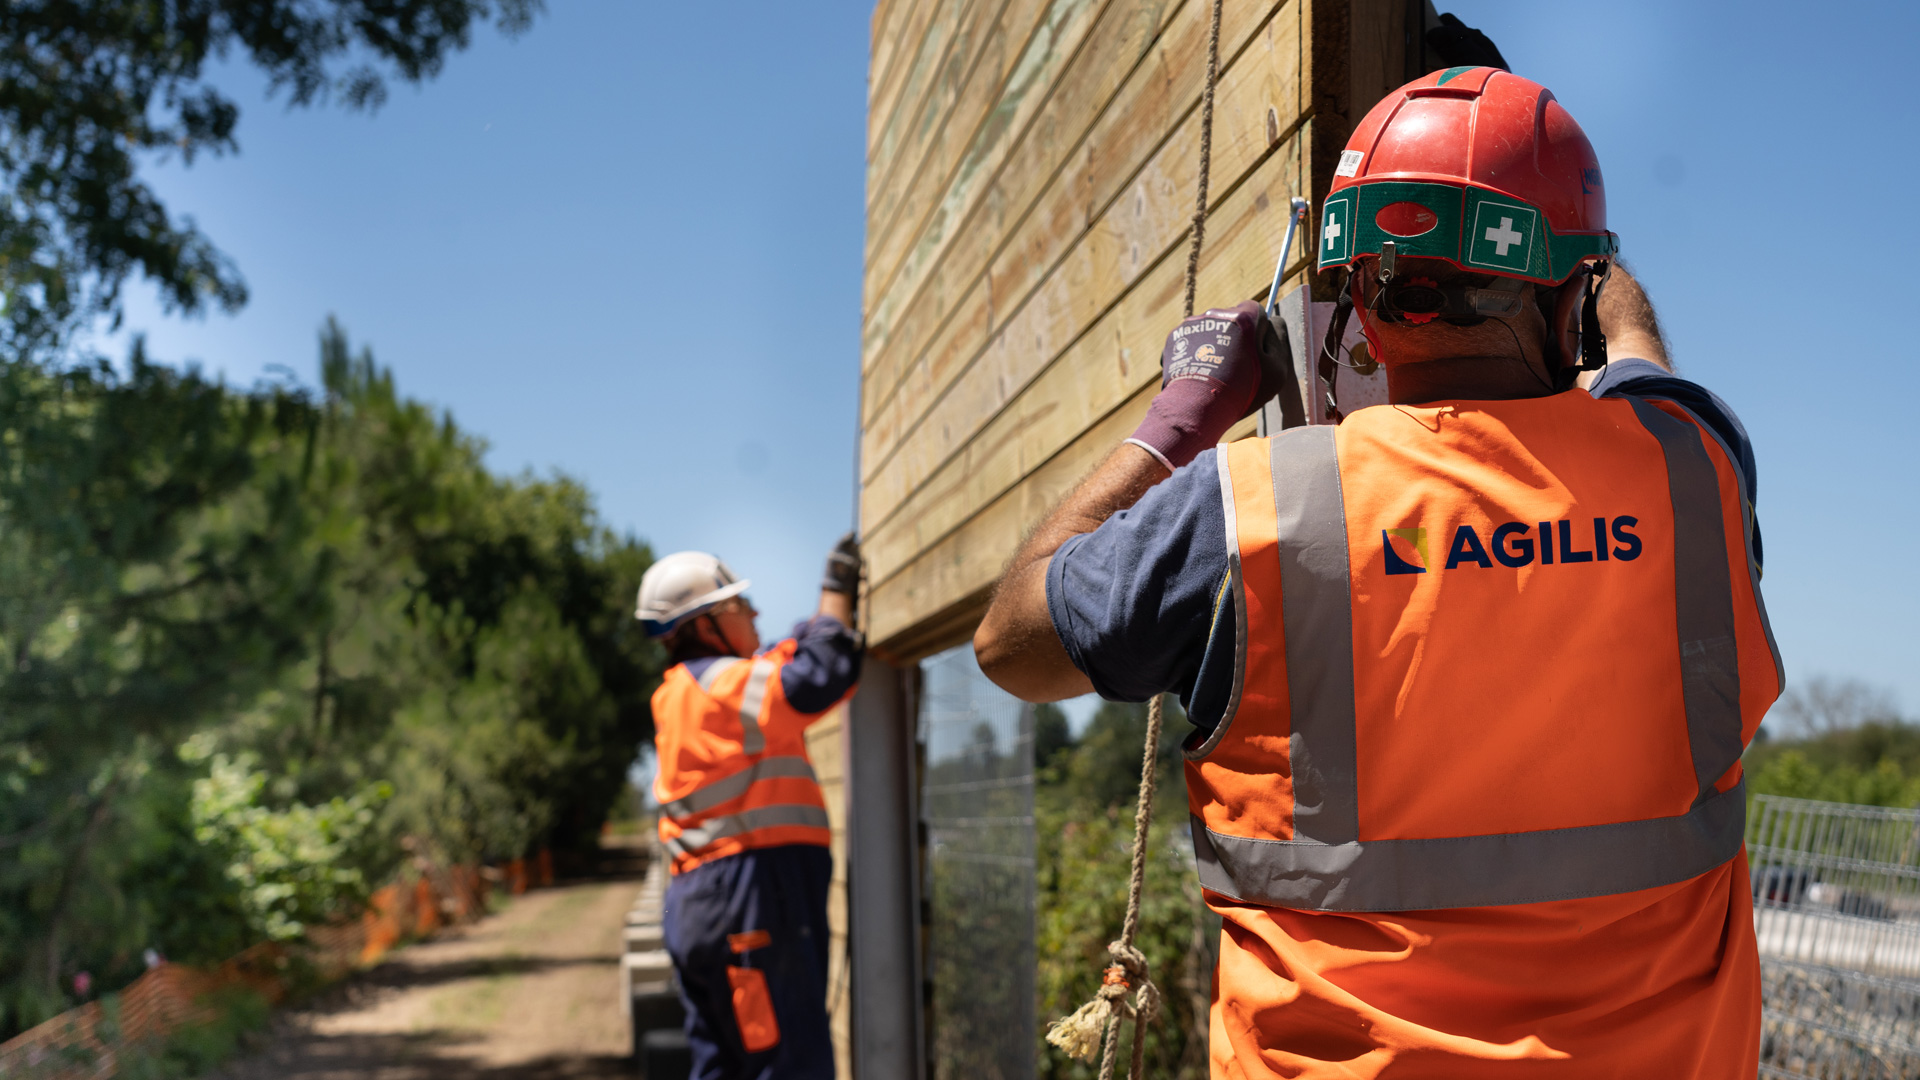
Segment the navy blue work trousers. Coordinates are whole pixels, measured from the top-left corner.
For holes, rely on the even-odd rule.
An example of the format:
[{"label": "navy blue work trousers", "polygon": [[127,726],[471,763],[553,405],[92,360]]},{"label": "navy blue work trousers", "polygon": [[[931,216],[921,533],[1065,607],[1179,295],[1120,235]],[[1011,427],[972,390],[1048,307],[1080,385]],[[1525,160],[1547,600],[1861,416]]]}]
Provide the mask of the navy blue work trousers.
[{"label": "navy blue work trousers", "polygon": [[[691,1080],[833,1080],[835,1074],[827,1011],[829,940],[827,903],[832,864],[828,848],[816,845],[786,845],[747,851],[707,863],[672,878],[665,894],[663,921],[665,943],[680,983],[692,1060]],[[735,1015],[728,966],[756,968],[763,971],[780,1033],[778,1044],[754,1054],[746,1051]]]}]

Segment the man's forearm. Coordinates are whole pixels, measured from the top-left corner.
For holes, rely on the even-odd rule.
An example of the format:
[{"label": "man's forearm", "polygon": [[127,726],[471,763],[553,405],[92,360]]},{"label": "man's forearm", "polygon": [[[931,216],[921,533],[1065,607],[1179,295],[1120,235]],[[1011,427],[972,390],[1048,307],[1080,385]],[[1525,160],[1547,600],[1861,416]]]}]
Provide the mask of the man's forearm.
[{"label": "man's forearm", "polygon": [[849,628],[854,626],[852,597],[844,592],[824,588],[820,595],[818,614],[831,616]]},{"label": "man's forearm", "polygon": [[1131,507],[1152,487],[1170,474],[1145,448],[1123,442],[1065,498],[1020,547],[1002,579],[973,643],[983,671],[999,686],[1028,701],[1051,701],[1091,692],[1091,683],[1074,667],[1052,624],[1046,601],[1046,573],[1052,555],[1072,536],[1090,532],[1117,512]]},{"label": "man's forearm", "polygon": [[1603,289],[1597,308],[1598,322],[1606,337],[1609,357],[1644,359],[1670,371],[1672,367],[1655,309],[1637,279],[1622,265],[1616,262]]}]

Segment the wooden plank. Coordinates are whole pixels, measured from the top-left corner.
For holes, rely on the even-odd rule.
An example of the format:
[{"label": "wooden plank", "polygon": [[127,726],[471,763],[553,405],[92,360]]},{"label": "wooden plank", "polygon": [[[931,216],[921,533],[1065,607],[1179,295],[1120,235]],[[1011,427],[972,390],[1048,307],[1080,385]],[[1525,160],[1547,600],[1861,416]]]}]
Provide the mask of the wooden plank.
[{"label": "wooden plank", "polygon": [[[893,60],[901,54],[906,32],[902,28],[902,22],[919,13],[920,5],[913,0],[879,0],[870,17],[870,32],[868,90],[869,115],[884,84],[900,70],[893,66]],[[870,146],[872,135],[871,129],[868,136]]]},{"label": "wooden plank", "polygon": [[[1097,423],[1139,389],[1156,385],[1159,341],[1177,321],[1184,258],[1168,258],[1136,292],[1143,300],[1119,305],[1069,353],[1040,376],[959,453],[952,456],[883,523],[862,528],[874,582],[885,581],[1051,457],[1077,433]],[[1235,250],[1220,250],[1202,278],[1202,296],[1217,296],[1216,287],[1238,288],[1231,296],[1263,292],[1270,269],[1262,244],[1276,223],[1265,222],[1237,239]],[[1268,196],[1275,212],[1284,214],[1284,197]],[[1302,280],[1297,272],[1288,288]]]},{"label": "wooden plank", "polygon": [[[883,584],[1061,451],[1079,432],[1092,428],[1142,390],[1157,386],[1159,343],[1180,318],[1185,263],[1183,242],[1156,263],[1131,291],[1055,362],[1047,367],[961,449],[940,459],[908,496],[875,492],[894,501],[891,511],[863,517],[863,545],[875,584]],[[1296,136],[1210,217],[1208,245],[1203,249],[1199,294],[1203,303],[1229,303],[1264,292],[1285,227],[1288,191],[1297,180],[1303,141]],[[911,476],[904,467],[916,461],[903,453],[899,471],[881,474],[886,478]]]},{"label": "wooden plank", "polygon": [[[944,321],[951,303],[977,275],[1069,155],[1076,151],[1119,87],[1132,79],[1176,13],[1196,6],[1197,0],[1118,0],[1102,14],[1081,53],[1062,74],[1060,82],[1018,146],[992,180],[989,190],[967,208],[965,219],[951,230],[947,247],[916,247],[863,328],[863,369],[870,368],[886,345],[917,351]],[[914,324],[905,328],[895,325],[905,319]]]},{"label": "wooden plank", "polygon": [[[1304,74],[1314,125],[1314,140],[1310,148],[1308,172],[1309,182],[1310,220],[1317,221],[1354,119],[1347,114],[1351,95],[1350,58],[1351,33],[1350,0],[1303,0],[1303,25],[1307,28],[1305,52],[1308,60]],[[1314,275],[1313,299],[1332,302],[1337,275]]]},{"label": "wooden plank", "polygon": [[1409,24],[1409,0],[1352,0],[1350,9],[1349,78],[1350,118],[1355,125],[1385,95],[1410,80],[1407,70],[1410,65],[1408,35],[1414,29]]},{"label": "wooden plank", "polygon": [[1034,17],[1042,0],[970,0],[948,50],[923,99],[909,114],[904,114],[901,141],[882,171],[879,161],[868,164],[866,248],[873,246],[875,236],[891,218],[912,182],[921,172],[930,150],[943,135],[956,107],[973,79],[996,79],[1005,55],[1012,47],[1006,39],[1002,20],[1018,22]]},{"label": "wooden plank", "polygon": [[[945,386],[937,385],[940,364],[927,364],[869,423],[863,433],[862,521],[872,530],[943,461],[968,440],[1033,377],[1174,248],[1185,244],[1196,176],[1199,118],[1195,109],[1136,178],[1128,197],[1114,202],[991,340],[986,348]],[[1285,24],[1270,24],[1276,49],[1253,50],[1223,76],[1216,96],[1214,192],[1225,197],[1253,164],[1269,153],[1267,112],[1273,107],[1289,108],[1297,46]],[[1041,272],[1028,268],[1027,281]],[[1295,173],[1285,182],[1298,185]],[[1006,273],[1022,273],[1015,264]]]},{"label": "wooden plank", "polygon": [[[847,867],[847,798],[844,731],[847,713],[843,704],[806,729],[804,736],[808,752],[824,796],[829,817],[830,847],[833,863],[828,898],[829,945],[829,985],[841,984],[847,977],[849,917]],[[851,1076],[851,1030],[850,995],[842,994],[834,1006],[830,1020],[830,1038],[841,1075]]]},{"label": "wooden plank", "polygon": [[900,84],[881,101],[868,107],[869,145],[867,156],[867,183],[871,189],[875,173],[891,159],[900,139],[902,118],[923,99],[951,43],[953,33],[964,9],[975,0],[926,0],[923,4],[928,20],[912,47],[912,63],[905,66]]},{"label": "wooden plank", "polygon": [[[1028,287],[1053,270],[1059,251],[1081,243],[1096,230],[1080,200],[1086,184],[1099,183],[1115,197],[1126,188],[1093,168],[1111,157],[1101,152],[1103,141],[1094,141],[1063,172],[1022,231],[1047,238],[1046,245],[1017,236],[995,262],[1000,271],[976,283],[961,304],[956,318],[898,383],[890,382],[884,367],[875,370],[863,392],[867,416],[862,470],[870,476],[883,465],[881,455],[915,418],[921,402],[930,401],[980,354],[994,333],[1004,333],[1010,321],[1018,319],[1030,293],[1016,289],[1015,275],[1025,273],[1019,283]],[[1268,23],[1264,29],[1277,54],[1297,53],[1297,28],[1290,17]],[[1194,96],[1188,116],[1196,110],[1204,53],[1203,38],[1193,43]],[[1144,124],[1119,123],[1110,130],[1117,140],[1140,139]],[[1240,80],[1238,63],[1223,74],[1223,98],[1231,97]],[[1225,146],[1215,177],[1232,176],[1231,146]],[[1130,115],[1109,110],[1101,125]],[[891,400],[890,388],[908,401],[905,406]],[[1290,124],[1275,117],[1271,126],[1284,131]],[[1164,150],[1163,135],[1155,133],[1150,142]],[[1214,193],[1222,194],[1229,186],[1216,179]],[[1112,211],[1113,199],[1108,198],[1102,216]],[[1279,107],[1283,114],[1293,112],[1283,101]],[[885,412],[893,407],[892,428]],[[1223,133],[1234,125],[1220,124]],[[1265,58],[1270,67],[1276,56]]]},{"label": "wooden plank", "polygon": [[[1153,394],[1146,390],[1098,428],[1086,433],[1017,490],[1009,493],[917,565],[911,580],[902,575],[874,594],[877,615],[869,632],[871,654],[896,667],[908,667],[933,654],[968,641],[982,618],[1001,570],[1027,532],[1136,426]],[[1250,417],[1231,428],[1222,441],[1230,442],[1255,435],[1255,421]]]},{"label": "wooden plank", "polygon": [[1045,101],[1058,74],[1077,52],[1079,44],[1109,0],[1051,0],[1028,36],[1012,37],[1033,0],[1012,0],[997,30],[1009,44],[1018,39],[1022,45],[1003,54],[1008,60],[998,87],[980,77],[988,67],[982,63],[919,172],[904,189],[905,197],[886,223],[877,227],[870,215],[862,311],[871,306],[916,238],[945,219],[965,192],[987,183]]},{"label": "wooden plank", "polygon": [[992,584],[1024,534],[1106,454],[1138,424],[1152,393],[1143,391],[1100,424],[1082,434],[1041,467],[899,573],[871,589],[869,637],[883,646],[918,622]]},{"label": "wooden plank", "polygon": [[[1179,10],[1153,48],[1152,61],[1135,69],[1088,134],[1057,171],[1020,170],[1011,162],[981,204],[981,212],[954,231],[953,243],[917,274],[925,280],[917,288],[905,277],[888,293],[864,340],[869,383],[864,392],[864,423],[873,424],[877,410],[889,402],[905,377],[940,386],[984,347],[988,336],[1018,310],[1030,289],[1084,233],[1130,183],[1139,167],[1159,148],[1182,115],[1197,108],[1205,64],[1206,5],[1194,2]],[[1251,33],[1280,26],[1298,37],[1297,16],[1290,10],[1270,22],[1261,20],[1279,5],[1270,3],[1257,9],[1236,7],[1222,17],[1228,74]],[[1002,267],[1026,267],[1022,289],[1005,273],[982,282],[978,277],[990,260]],[[1290,128],[1295,110],[1283,106],[1274,127]],[[1008,223],[995,229],[995,216]]]},{"label": "wooden plank", "polygon": [[889,637],[886,642],[870,644],[869,654],[896,668],[911,668],[928,657],[967,642],[976,630],[992,597],[992,587],[988,586],[948,603],[938,611],[922,617],[908,629]]}]

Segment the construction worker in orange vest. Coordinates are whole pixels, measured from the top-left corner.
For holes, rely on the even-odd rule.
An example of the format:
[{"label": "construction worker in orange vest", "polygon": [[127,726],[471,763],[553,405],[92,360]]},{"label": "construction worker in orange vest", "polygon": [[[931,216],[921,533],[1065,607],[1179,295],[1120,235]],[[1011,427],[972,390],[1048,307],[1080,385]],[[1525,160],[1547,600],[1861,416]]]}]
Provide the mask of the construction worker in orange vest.
[{"label": "construction worker in orange vest", "polygon": [[1353,132],[1322,210],[1318,267],[1347,272],[1321,363],[1345,363],[1338,324],[1355,317],[1387,374],[1390,404],[1355,410],[1337,423],[1213,446],[1258,400],[1264,316],[1250,303],[1183,321],[1163,352],[1163,385],[1139,430],[1073,492],[1016,554],[974,642],[983,670],[1010,693],[1039,702],[1095,691],[1120,701],[1178,692],[1196,728],[1184,745],[1193,845],[1207,901],[1222,923],[1209,1043],[1214,1077],[1754,1077],[1760,1036],[1760,981],[1743,836],[1745,805],[1740,758],[1784,678],[1762,604],[1754,461],[1745,430],[1720,398],[1674,375],[1651,304],[1617,259],[1598,162],[1580,127],[1544,87],[1496,68],[1437,71],[1387,96]]},{"label": "construction worker in orange vest", "polygon": [[859,676],[864,644],[852,627],[862,560],[851,534],[830,554],[817,615],[795,626],[793,635],[762,652],[745,582],[709,553],[681,552],[661,558],[642,576],[637,613],[648,633],[667,645],[672,663],[652,699],[657,765],[654,794],[661,805],[658,836],[672,859],[662,929],[686,1008],[693,1080],[832,1080],[834,1068],[826,1004],[829,949],[827,902],[831,873],[829,817],[805,744],[805,729],[851,695]]}]

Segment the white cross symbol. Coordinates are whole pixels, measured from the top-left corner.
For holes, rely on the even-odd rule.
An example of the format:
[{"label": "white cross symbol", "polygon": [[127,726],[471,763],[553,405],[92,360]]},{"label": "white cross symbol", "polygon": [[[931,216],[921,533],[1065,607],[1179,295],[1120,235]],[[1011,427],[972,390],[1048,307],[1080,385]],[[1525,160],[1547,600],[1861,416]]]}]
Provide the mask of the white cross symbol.
[{"label": "white cross symbol", "polygon": [[1330,214],[1323,230],[1323,237],[1326,249],[1330,251],[1334,249],[1336,240],[1342,233],[1342,229],[1337,219]]},{"label": "white cross symbol", "polygon": [[1512,228],[1514,219],[1510,217],[1503,217],[1498,228],[1489,228],[1484,235],[1486,239],[1495,243],[1497,256],[1506,257],[1509,247],[1519,244],[1527,238]]}]

